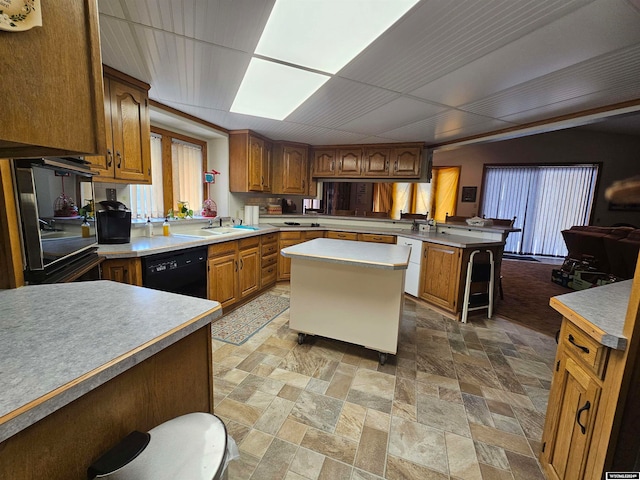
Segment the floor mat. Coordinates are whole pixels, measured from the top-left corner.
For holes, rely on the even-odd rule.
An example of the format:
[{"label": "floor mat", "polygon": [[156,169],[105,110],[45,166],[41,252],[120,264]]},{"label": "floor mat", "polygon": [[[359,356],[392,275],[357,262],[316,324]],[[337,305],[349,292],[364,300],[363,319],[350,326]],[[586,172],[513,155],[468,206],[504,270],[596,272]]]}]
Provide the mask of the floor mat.
[{"label": "floor mat", "polygon": [[241,345],[245,342],[277,316],[289,308],[289,298],[265,293],[221,318],[219,321],[212,323],[212,338],[219,340],[235,345]]}]

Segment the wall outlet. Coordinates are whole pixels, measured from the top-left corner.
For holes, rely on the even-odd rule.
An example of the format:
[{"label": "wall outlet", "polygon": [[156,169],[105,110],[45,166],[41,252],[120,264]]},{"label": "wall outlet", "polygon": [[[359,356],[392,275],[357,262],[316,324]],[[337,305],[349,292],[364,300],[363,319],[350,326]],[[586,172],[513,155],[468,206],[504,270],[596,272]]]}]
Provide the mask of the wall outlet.
[{"label": "wall outlet", "polygon": [[422,232],[430,232],[432,227],[428,224],[420,224],[419,226],[419,230]]},{"label": "wall outlet", "polygon": [[106,191],[106,199],[109,201],[117,201],[116,189],[114,188],[107,188]]}]

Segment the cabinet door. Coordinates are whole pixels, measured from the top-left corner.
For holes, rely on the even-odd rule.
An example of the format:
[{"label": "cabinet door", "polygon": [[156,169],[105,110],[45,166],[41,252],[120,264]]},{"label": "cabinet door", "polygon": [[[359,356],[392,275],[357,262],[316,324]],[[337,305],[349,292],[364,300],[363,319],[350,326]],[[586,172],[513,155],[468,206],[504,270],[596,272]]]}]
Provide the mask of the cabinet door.
[{"label": "cabinet door", "polygon": [[362,161],[363,161],[363,175],[366,176],[380,177],[389,175],[389,171],[392,149],[388,148],[366,148]]},{"label": "cabinet door", "polygon": [[281,171],[282,177],[282,193],[287,194],[306,194],[308,169],[307,154],[306,148],[290,146],[286,145],[282,147],[282,165],[276,170]]},{"label": "cabinet door", "polygon": [[451,247],[423,242],[423,255],[421,271],[421,280],[420,297],[438,306],[444,307],[448,310],[455,312],[459,280],[460,264],[460,249]]},{"label": "cabinet door", "polygon": [[122,283],[133,285],[142,286],[142,276],[141,263],[140,259],[115,259],[111,260],[106,260],[101,264],[102,278],[106,280],[110,280]]},{"label": "cabinet door", "polygon": [[337,169],[335,164],[336,160],[336,151],[332,149],[324,149],[320,150],[314,150],[313,171],[313,175],[319,177],[330,177],[336,175]]},{"label": "cabinet door", "polygon": [[262,192],[271,192],[272,186],[272,173],[273,151],[273,144],[270,142],[264,142],[264,147],[262,163]]},{"label": "cabinet door", "polygon": [[420,176],[421,169],[422,149],[419,147],[406,147],[404,148],[395,148],[393,151],[393,165],[391,173],[392,177],[416,177]]},{"label": "cabinet door", "polygon": [[235,303],[237,299],[238,283],[238,262],[236,253],[231,253],[208,259],[208,286],[209,290],[208,299],[215,300],[221,303],[223,309]]},{"label": "cabinet door", "polygon": [[550,399],[555,407],[551,436],[545,434],[543,441],[547,440],[546,451],[543,455],[543,464],[545,454],[548,459],[547,471],[558,479],[577,480],[584,478],[585,474],[584,470],[590,445],[601,392],[601,388],[597,381],[590,375],[575,361],[564,352],[559,352],[559,369],[554,376]]},{"label": "cabinet door", "polygon": [[126,180],[136,183],[151,183],[150,158],[150,132],[147,93],[134,87],[122,83],[114,79],[110,79],[110,88],[114,158],[115,178]]},{"label": "cabinet door", "polygon": [[263,189],[264,179],[262,171],[263,165],[263,158],[265,154],[264,149],[264,141],[260,139],[249,135],[248,171],[248,191],[262,191]]},{"label": "cabinet door", "polygon": [[[280,282],[280,280],[286,280],[290,279],[291,273],[291,259],[280,254],[278,257],[277,274],[277,278]],[[285,248],[302,242],[298,239],[294,240],[282,240],[282,238],[279,242],[279,249],[281,250]]]},{"label": "cabinet door", "polygon": [[241,299],[257,291],[260,287],[261,260],[258,246],[246,249],[240,250],[238,259],[239,263],[238,284],[239,282],[239,296]]},{"label": "cabinet door", "polygon": [[109,79],[104,77],[104,98],[105,120],[106,148],[106,156],[86,156],[84,159],[92,164],[92,170],[96,171],[99,176],[111,179],[114,177],[114,163],[113,140],[111,117],[111,99],[109,93]]},{"label": "cabinet door", "polygon": [[338,150],[338,175],[352,177],[361,175],[361,162],[362,150],[358,148],[359,149],[342,149]]}]

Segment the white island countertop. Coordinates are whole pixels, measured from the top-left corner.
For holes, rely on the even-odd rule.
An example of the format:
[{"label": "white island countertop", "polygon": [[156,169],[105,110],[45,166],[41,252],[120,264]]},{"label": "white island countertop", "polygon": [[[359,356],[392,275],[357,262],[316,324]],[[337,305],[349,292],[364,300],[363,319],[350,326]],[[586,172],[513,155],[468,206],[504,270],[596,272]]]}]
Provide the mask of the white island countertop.
[{"label": "white island countertop", "polygon": [[407,269],[411,247],[407,246],[390,244],[383,244],[368,242],[361,242],[321,238],[313,239],[313,240],[282,249],[281,254],[286,257],[297,258],[350,265],[394,270]]},{"label": "white island countertop", "polygon": [[108,281],[28,286],[0,292],[0,438],[1,442],[146,359],[218,318],[223,312],[218,302],[169,293]]},{"label": "white island countertop", "polygon": [[556,296],[550,299],[550,305],[566,318],[603,345],[614,349],[625,350],[627,343],[627,338],[622,334],[633,280],[628,280]]}]

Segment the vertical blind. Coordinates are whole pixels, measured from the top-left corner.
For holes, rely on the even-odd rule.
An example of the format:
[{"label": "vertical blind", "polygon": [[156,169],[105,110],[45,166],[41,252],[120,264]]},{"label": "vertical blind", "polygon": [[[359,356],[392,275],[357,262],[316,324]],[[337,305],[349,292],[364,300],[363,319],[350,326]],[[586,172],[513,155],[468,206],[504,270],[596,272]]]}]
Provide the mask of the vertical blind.
[{"label": "vertical blind", "polygon": [[564,256],[568,253],[560,231],[575,225],[587,225],[591,214],[598,170],[597,165],[578,165],[574,166],[489,167],[486,168],[482,207],[482,213],[489,218],[501,218],[508,219],[516,217],[515,227],[520,228],[521,232],[510,233],[505,246],[505,251],[514,253],[540,255]]},{"label": "vertical blind", "polygon": [[150,217],[157,218],[166,216],[163,206],[162,156],[161,136],[151,135],[151,161],[152,185],[130,185],[130,208],[132,213],[132,217],[143,218]]}]

